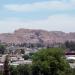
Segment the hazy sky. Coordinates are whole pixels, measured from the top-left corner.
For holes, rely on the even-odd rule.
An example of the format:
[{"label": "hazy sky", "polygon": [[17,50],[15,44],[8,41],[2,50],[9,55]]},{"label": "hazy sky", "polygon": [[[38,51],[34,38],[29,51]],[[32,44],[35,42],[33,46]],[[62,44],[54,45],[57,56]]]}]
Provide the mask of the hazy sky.
[{"label": "hazy sky", "polygon": [[75,0],[0,0],[0,33],[5,32],[12,32],[16,29],[23,28],[38,29],[43,29],[51,31],[58,31],[71,32],[75,32]]}]

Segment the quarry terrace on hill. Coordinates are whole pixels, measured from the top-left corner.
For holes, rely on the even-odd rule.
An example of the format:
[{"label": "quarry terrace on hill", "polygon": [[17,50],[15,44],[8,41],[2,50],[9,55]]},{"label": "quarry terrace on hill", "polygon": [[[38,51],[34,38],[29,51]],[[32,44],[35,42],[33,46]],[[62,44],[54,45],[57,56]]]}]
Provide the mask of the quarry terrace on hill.
[{"label": "quarry terrace on hill", "polygon": [[1,42],[10,43],[18,44],[23,43],[30,43],[34,44],[39,43],[49,44],[56,43],[63,43],[68,40],[71,41],[75,41],[75,33],[73,32],[74,33],[69,32],[71,33],[67,33],[60,31],[50,31],[40,30],[26,29],[19,29],[17,30],[12,33],[4,33],[0,34],[0,40]]}]

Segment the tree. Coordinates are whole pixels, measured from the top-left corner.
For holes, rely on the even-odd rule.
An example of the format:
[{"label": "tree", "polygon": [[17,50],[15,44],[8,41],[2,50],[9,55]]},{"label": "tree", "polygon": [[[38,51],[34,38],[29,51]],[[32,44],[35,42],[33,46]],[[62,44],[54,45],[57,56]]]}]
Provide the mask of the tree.
[{"label": "tree", "polygon": [[18,74],[19,75],[31,75],[30,65],[24,64],[26,65],[19,65],[17,66]]},{"label": "tree", "polygon": [[71,42],[67,41],[65,43],[66,48],[69,48],[70,47],[70,43]]},{"label": "tree", "polygon": [[69,68],[70,68],[69,64],[68,63],[65,59],[65,58],[64,54],[63,49],[59,48],[49,48],[51,49],[47,48],[49,49],[43,49],[37,52],[33,55],[33,59],[32,70],[33,75],[65,75],[65,74],[68,69]]},{"label": "tree", "polygon": [[21,54],[25,54],[25,53],[24,49],[21,49]]},{"label": "tree", "polygon": [[4,73],[3,71],[4,75],[9,75],[9,56],[7,54],[5,59],[4,66]]},{"label": "tree", "polygon": [[10,66],[10,75],[18,75],[18,71],[16,66]]},{"label": "tree", "polygon": [[69,48],[71,50],[75,50],[75,42],[71,41],[66,41],[65,44],[66,48]]},{"label": "tree", "polygon": [[28,60],[29,59],[29,55],[23,55],[24,60]]},{"label": "tree", "polygon": [[0,44],[0,54],[4,54],[5,50],[5,46]]},{"label": "tree", "polygon": [[21,65],[15,66],[10,66],[10,75],[32,75],[31,72],[31,65],[25,64]]}]

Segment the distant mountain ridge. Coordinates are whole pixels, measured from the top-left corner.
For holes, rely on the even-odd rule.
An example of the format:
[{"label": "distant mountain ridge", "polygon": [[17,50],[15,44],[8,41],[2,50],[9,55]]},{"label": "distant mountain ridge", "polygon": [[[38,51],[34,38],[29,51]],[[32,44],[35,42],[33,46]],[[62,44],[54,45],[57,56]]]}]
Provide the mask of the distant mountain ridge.
[{"label": "distant mountain ridge", "polygon": [[56,43],[63,43],[68,40],[71,41],[75,41],[75,32],[71,33],[67,33],[59,31],[49,31],[41,30],[27,29],[19,29],[15,31],[13,32],[15,33],[4,33],[0,34],[0,38],[1,42],[10,43],[18,44],[25,43],[30,43],[34,44],[39,43],[49,44]]}]

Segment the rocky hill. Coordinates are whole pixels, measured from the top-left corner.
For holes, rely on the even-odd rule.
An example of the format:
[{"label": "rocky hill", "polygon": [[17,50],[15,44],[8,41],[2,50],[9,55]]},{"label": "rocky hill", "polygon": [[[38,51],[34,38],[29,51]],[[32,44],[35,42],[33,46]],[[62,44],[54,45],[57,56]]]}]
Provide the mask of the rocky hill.
[{"label": "rocky hill", "polygon": [[39,30],[25,29],[19,29],[17,30],[13,33],[4,33],[0,34],[0,38],[1,42],[10,43],[20,44],[21,43],[30,43],[34,44],[39,43],[49,44],[54,43],[63,43],[68,40],[71,41],[75,41],[75,33],[67,33],[59,31],[49,31],[51,32],[43,30]]}]

